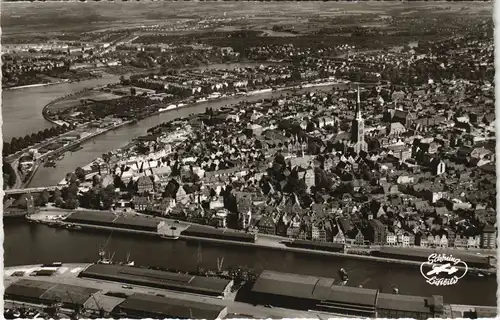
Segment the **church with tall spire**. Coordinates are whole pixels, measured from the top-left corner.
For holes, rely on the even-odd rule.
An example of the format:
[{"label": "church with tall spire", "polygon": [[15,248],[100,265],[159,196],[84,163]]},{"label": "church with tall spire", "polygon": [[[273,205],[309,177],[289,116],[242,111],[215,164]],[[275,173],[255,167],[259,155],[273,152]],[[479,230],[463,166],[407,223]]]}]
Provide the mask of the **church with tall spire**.
[{"label": "church with tall spire", "polygon": [[355,152],[359,154],[360,151],[368,151],[368,146],[364,138],[365,131],[364,120],[362,117],[361,108],[360,94],[359,85],[358,86],[357,91],[356,112],[355,117],[352,122],[351,131],[351,138]]}]

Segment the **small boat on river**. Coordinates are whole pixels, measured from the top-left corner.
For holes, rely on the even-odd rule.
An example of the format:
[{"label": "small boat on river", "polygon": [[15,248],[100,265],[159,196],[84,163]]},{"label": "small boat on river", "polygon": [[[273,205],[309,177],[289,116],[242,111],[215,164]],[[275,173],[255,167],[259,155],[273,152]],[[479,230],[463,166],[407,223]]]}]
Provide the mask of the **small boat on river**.
[{"label": "small boat on river", "polygon": [[167,235],[163,234],[159,236],[163,239],[170,240],[177,240],[181,237],[173,235]]},{"label": "small boat on river", "polygon": [[342,281],[343,282],[347,282],[349,278],[348,279],[348,274],[346,270],[344,268],[340,268],[339,273],[340,277]]},{"label": "small boat on river", "polygon": [[130,260],[130,254],[131,253],[127,252],[127,257],[125,262],[121,263],[120,264],[128,266],[134,266],[135,264],[135,262]]}]

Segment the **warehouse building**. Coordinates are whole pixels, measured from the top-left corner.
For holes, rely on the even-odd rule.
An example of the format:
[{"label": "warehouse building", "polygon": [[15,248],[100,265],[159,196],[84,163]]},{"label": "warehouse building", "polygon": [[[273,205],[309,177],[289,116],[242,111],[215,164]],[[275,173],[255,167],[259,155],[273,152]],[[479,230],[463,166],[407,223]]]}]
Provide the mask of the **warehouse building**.
[{"label": "warehouse building", "polygon": [[442,317],[444,313],[444,304],[442,296],[423,297],[415,296],[402,295],[379,293],[377,301],[377,315],[381,318],[406,318],[426,320],[430,318],[435,318]]},{"label": "warehouse building", "polygon": [[118,217],[112,213],[108,212],[84,211],[76,211],[69,215],[64,221],[68,222],[80,223],[92,225],[113,226],[113,221]]},{"label": "warehouse building", "polygon": [[181,232],[181,235],[186,236],[206,238],[244,242],[255,243],[257,236],[256,234],[248,233],[232,230],[225,228],[217,229],[205,226],[190,225],[187,229]]},{"label": "warehouse building", "polygon": [[203,277],[157,270],[118,265],[93,264],[79,274],[79,277],[105,280],[163,289],[211,296],[220,296],[224,297],[230,293],[234,281],[212,277]]},{"label": "warehouse building", "polygon": [[158,319],[223,319],[227,314],[227,307],[200,302],[196,302],[169,298],[158,296],[135,293],[113,309],[113,314],[121,318],[123,317],[137,319],[149,318]]},{"label": "warehouse building", "polygon": [[444,305],[442,296],[432,296],[431,298],[381,293],[377,290],[357,287],[339,286],[334,284],[334,279],[284,273],[272,271],[263,271],[254,284],[251,290],[250,298],[254,304],[272,305],[287,308],[303,310],[315,310],[334,314],[351,315],[361,317],[374,317],[427,319],[431,317],[444,317]]},{"label": "warehouse building", "polygon": [[293,239],[293,240],[287,243],[286,245],[292,247],[302,248],[306,249],[319,250],[333,252],[343,252],[345,249],[345,244],[339,243],[335,243],[315,241],[303,240],[297,239]]},{"label": "warehouse building", "polygon": [[376,313],[375,309],[377,294],[377,290],[338,286],[334,285],[334,279],[283,273],[271,271],[263,271],[258,278],[252,288],[251,291],[255,303],[267,305],[267,304],[279,306],[287,308],[303,310],[316,310],[331,313],[345,314],[366,317],[374,317]]},{"label": "warehouse building", "polygon": [[62,303],[64,307],[74,309],[82,307],[89,298],[99,290],[91,288],[72,285],[60,284],[37,280],[26,279],[22,279],[5,288],[4,297],[7,300],[13,300],[27,303],[42,304]]},{"label": "warehouse building", "polygon": [[160,221],[154,218],[138,216],[126,216],[118,215],[108,212],[82,211],[76,211],[70,215],[64,220],[67,222],[78,223],[91,225],[95,225],[142,231],[157,232]]}]

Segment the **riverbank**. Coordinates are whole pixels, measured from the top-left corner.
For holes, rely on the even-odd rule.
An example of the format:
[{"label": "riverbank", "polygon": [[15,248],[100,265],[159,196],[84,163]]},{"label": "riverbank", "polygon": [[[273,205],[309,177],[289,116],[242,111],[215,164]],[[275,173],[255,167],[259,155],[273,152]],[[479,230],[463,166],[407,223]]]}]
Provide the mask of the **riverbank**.
[{"label": "riverbank", "polygon": [[64,123],[66,122],[53,119],[52,118],[48,116],[48,108],[55,104],[56,103],[63,100],[74,96],[84,92],[87,91],[92,90],[92,88],[84,88],[84,89],[77,92],[72,93],[62,97],[59,97],[51,101],[42,107],[42,115],[44,119],[56,125],[60,126],[66,124]]},{"label": "riverbank", "polygon": [[[178,240],[187,241],[203,242],[227,246],[245,247],[275,250],[326,257],[340,257],[363,260],[382,263],[404,265],[416,267],[420,267],[422,261],[416,261],[381,257],[353,254],[342,252],[332,252],[299,248],[287,246],[284,242],[282,238],[274,236],[268,236],[259,234],[255,243],[203,237],[189,236],[184,235],[180,232]],[[67,222],[54,218],[50,219],[42,214],[38,214],[27,219],[37,223],[45,223],[45,224],[58,222],[62,228],[67,228],[68,225],[78,226],[87,230],[96,230],[125,233],[137,235],[143,235],[163,239],[159,232],[120,228],[107,226],[86,224],[77,222]],[[468,271],[490,273],[497,271],[492,269],[474,268],[469,267]],[[170,241],[177,240],[177,235],[175,239],[166,239]]]},{"label": "riverbank", "polygon": [[[233,295],[220,299],[212,297],[195,295],[184,292],[182,293],[165,289],[149,287],[134,286],[127,290],[138,291],[149,294],[155,294],[176,299],[185,299],[191,301],[209,300],[215,304],[226,305],[230,308],[239,308],[231,310],[235,315],[240,314],[252,314],[249,309],[261,310],[261,314],[255,314],[256,317],[263,318],[269,317],[278,318],[298,316],[310,319],[315,316],[319,319],[327,319],[335,316],[344,318],[349,316],[333,314],[324,314],[320,316],[315,312],[308,312],[297,310],[279,308],[270,308],[263,306],[253,306],[242,301],[236,300]],[[79,285],[87,288],[87,286],[108,292],[111,291],[119,292],[123,290],[122,283],[97,281],[91,278],[79,278],[79,273],[94,264],[74,261],[70,262],[63,261],[62,264],[52,276],[44,277],[44,281],[52,282],[54,285],[58,284]],[[491,317],[495,317],[497,313],[496,307],[479,305],[451,304],[445,303],[451,309],[447,316],[469,318],[471,313],[475,313]],[[7,287],[14,283],[20,278],[32,278],[31,273],[44,269],[41,263],[39,264],[16,265],[4,268],[5,278],[5,286]],[[28,303],[28,305],[36,308],[38,305]],[[275,314],[278,312],[288,312],[288,314]],[[99,294],[95,296],[99,299],[104,296]],[[243,312],[242,306],[246,306],[246,310]],[[5,302],[10,304],[12,299]],[[154,266],[144,266],[147,267],[156,267]]]},{"label": "riverbank", "polygon": [[2,90],[8,91],[13,90],[15,90],[27,88],[41,87],[66,83],[70,82],[70,80],[66,79],[56,82],[42,83],[27,85],[4,88]]},{"label": "riverbank", "polygon": [[[148,119],[161,114],[177,111],[181,109],[186,109],[191,108],[203,103],[214,103],[226,101],[234,99],[238,99],[239,95],[242,98],[248,98],[257,96],[263,94],[269,94],[275,92],[281,92],[291,90],[295,90],[315,88],[325,87],[344,84],[343,80],[336,80],[332,78],[327,79],[322,79],[322,81],[279,88],[274,89],[272,88],[259,89],[244,93],[235,93],[215,98],[207,99],[206,101],[200,100],[191,102],[183,101],[179,101],[175,104],[172,104],[164,108],[161,108],[140,120]],[[133,122],[133,119],[115,127],[112,129],[117,129],[125,125]],[[51,119],[43,112],[44,117],[49,121],[58,124],[55,120]],[[93,138],[108,131],[103,131],[98,134],[94,134],[92,137]],[[90,162],[80,167],[88,167],[95,159]],[[45,108],[49,106],[52,102],[43,107]],[[63,179],[58,182],[65,181]]]},{"label": "riverbank", "polygon": [[[53,155],[65,152],[78,145],[98,136],[110,131],[121,127],[131,123],[133,121],[125,121],[107,128],[101,129],[94,133],[87,136],[83,137],[60,148],[55,150],[50,151],[40,156],[35,162],[28,178],[23,182],[19,173],[15,167],[16,177],[16,184],[12,189],[20,189],[28,186],[35,175],[37,171],[41,165],[41,160],[45,159]],[[13,164],[17,164],[18,158],[12,161]],[[56,137],[49,140],[48,143],[52,140],[59,138]],[[18,185],[17,181],[21,181]],[[36,147],[35,145],[30,148]]]},{"label": "riverbank", "polygon": [[[183,100],[176,102],[178,104],[170,104],[177,106],[174,108],[162,108],[146,116],[146,118],[160,114],[160,113],[177,109],[181,107],[189,107],[201,102],[212,101],[234,98],[239,95],[250,97],[255,95],[272,92],[273,91],[282,91],[295,90],[305,88],[311,88],[329,86],[341,84],[345,84],[344,80],[338,80],[332,77],[325,79],[320,79],[317,81],[309,83],[305,83],[297,85],[274,88],[266,88],[253,90],[242,94],[240,93],[233,93],[216,98],[212,98],[207,97],[201,98],[206,100],[191,102],[187,102]],[[45,119],[50,122],[57,125],[64,125],[63,121],[54,120],[47,115],[47,111],[49,107],[63,98],[58,98],[45,105],[42,110],[42,114]],[[82,91],[68,95],[64,98],[68,98],[82,92]]]},{"label": "riverbank", "polygon": [[[344,268],[349,274],[349,285],[355,287],[361,285],[365,288],[379,289],[383,292],[391,292],[395,286],[399,289],[400,294],[422,296],[443,295],[449,303],[469,305],[481,305],[496,306],[497,302],[496,298],[497,284],[491,277],[479,277],[468,274],[455,285],[444,287],[431,286],[425,282],[418,267],[399,264],[388,264],[348,257],[330,257],[312,254],[295,253],[288,251],[196,241],[172,240],[166,241],[153,236],[143,236],[109,231],[85,230],[76,231],[48,226],[44,224],[28,223],[26,219],[4,220],[5,238],[5,265],[10,266],[49,263],[54,261],[91,263],[98,259],[97,248],[107,244],[107,252],[116,256],[117,261],[121,261],[129,254],[132,260],[138,265],[180,270],[190,270],[197,265],[206,269],[216,269],[216,261],[224,256],[224,266],[234,268],[245,265],[249,271],[257,273],[267,269],[280,272],[300,274],[331,278],[337,277],[339,268]],[[482,292],[482,296],[466,294],[469,292]],[[32,250],[25,250],[27,242]]]}]

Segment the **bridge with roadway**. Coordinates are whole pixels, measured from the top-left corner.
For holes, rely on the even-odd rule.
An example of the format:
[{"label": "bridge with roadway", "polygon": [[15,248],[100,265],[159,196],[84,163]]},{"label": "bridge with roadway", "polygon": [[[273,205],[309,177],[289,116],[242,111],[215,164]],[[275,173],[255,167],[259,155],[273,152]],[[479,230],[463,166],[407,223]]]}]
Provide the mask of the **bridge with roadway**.
[{"label": "bridge with roadway", "polygon": [[12,189],[4,190],[5,195],[28,194],[26,193],[37,193],[42,192],[46,190],[49,191],[53,191],[57,189],[61,189],[63,187],[61,186],[48,186],[46,187],[24,188],[20,189]]}]

